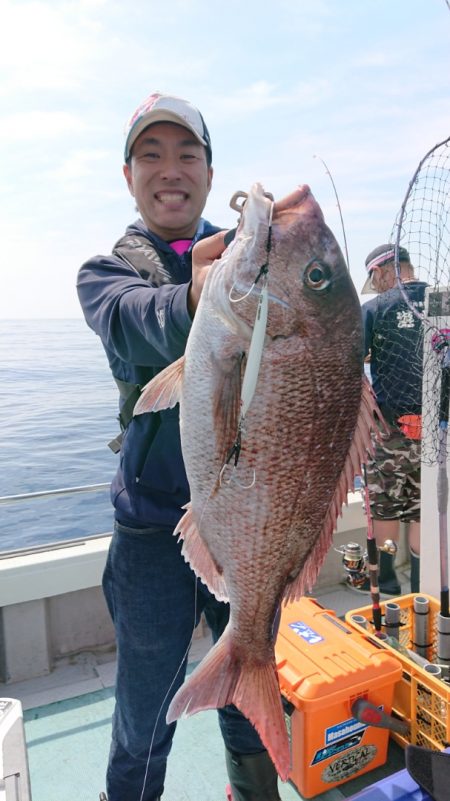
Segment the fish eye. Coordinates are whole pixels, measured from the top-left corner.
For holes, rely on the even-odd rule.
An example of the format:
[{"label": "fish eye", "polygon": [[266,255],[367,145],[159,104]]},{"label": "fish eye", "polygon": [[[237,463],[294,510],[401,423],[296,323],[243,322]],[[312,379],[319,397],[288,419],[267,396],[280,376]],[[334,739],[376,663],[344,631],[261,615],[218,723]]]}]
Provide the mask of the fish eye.
[{"label": "fish eye", "polygon": [[310,262],[307,265],[304,272],[304,282],[307,287],[314,290],[324,290],[329,286],[331,278],[331,271],[329,265],[319,260],[314,259]]}]

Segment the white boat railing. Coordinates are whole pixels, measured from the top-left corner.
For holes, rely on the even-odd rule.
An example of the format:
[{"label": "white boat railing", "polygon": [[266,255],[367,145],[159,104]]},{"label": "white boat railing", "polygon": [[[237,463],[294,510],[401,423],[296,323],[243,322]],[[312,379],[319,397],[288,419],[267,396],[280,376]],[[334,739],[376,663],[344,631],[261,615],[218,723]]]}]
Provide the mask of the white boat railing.
[{"label": "white boat railing", "polygon": [[47,498],[62,495],[66,495],[85,492],[95,492],[104,490],[110,488],[110,483],[98,483],[100,484],[87,485],[49,490],[17,494],[14,495],[0,496],[0,505],[5,504],[43,498]]},{"label": "white boat railing", "polygon": [[[87,485],[62,488],[17,494],[13,495],[0,496],[0,505],[3,505],[55,497],[60,496],[70,495],[78,493],[90,493],[108,490],[110,486],[110,482]],[[0,560],[25,555],[77,546],[85,542],[95,539],[112,536],[110,531],[105,533],[89,535],[71,539],[67,539],[41,544],[32,545],[27,547],[0,551]]]}]

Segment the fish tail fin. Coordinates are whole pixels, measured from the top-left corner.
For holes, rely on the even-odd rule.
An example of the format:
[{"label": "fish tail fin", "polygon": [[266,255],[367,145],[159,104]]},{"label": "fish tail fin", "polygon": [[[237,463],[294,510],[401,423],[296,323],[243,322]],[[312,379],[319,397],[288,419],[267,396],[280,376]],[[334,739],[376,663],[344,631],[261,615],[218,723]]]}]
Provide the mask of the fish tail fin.
[{"label": "fish tail fin", "polygon": [[287,781],[290,769],[290,751],[279,686],[275,666],[272,661],[258,665],[242,662],[234,652],[231,632],[228,627],[222,636],[178,691],[170,704],[167,715],[167,722],[173,722],[184,714],[188,716],[205,709],[221,708],[233,703],[254,726],[269,754],[282,780]]}]

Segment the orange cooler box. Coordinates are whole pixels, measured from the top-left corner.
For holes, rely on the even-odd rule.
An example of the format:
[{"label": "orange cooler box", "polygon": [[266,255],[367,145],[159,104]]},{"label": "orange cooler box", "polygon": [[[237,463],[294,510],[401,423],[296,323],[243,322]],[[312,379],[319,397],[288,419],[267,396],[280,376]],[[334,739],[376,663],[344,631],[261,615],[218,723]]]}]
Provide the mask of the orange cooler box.
[{"label": "orange cooler box", "polygon": [[352,716],[351,707],[357,698],[365,698],[388,714],[391,712],[395,683],[401,678],[402,670],[400,661],[340,620],[333,611],[324,609],[315,599],[304,598],[283,608],[276,646],[276,659],[281,690],[286,702],[286,717],[291,748],[291,770],[289,779],[305,798],[311,798],[386,763],[389,734],[388,730],[362,724]]}]

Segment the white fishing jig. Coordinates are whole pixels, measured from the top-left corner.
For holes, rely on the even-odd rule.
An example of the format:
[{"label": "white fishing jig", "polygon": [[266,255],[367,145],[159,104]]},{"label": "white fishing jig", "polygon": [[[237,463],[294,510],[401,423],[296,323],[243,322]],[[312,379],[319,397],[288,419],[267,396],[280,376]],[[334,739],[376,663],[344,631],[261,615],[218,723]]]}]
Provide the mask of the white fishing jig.
[{"label": "white fishing jig", "polygon": [[[244,427],[245,417],[255,393],[263,352],[267,326],[269,300],[268,283],[268,260],[262,268],[247,294],[235,302],[239,302],[249,295],[256,285],[260,278],[262,278],[262,285],[255,318],[241,390],[240,413],[237,436],[235,442],[219,475],[220,484],[235,482],[244,488],[251,488],[256,483],[256,475],[254,470],[252,483],[244,485],[239,482],[234,475],[238,463],[241,447],[241,435]],[[274,203],[273,199],[270,206],[268,221],[269,230],[268,234],[267,255],[269,255],[271,243],[271,231]],[[226,482],[224,476],[233,455],[234,459],[233,474]]]}]

